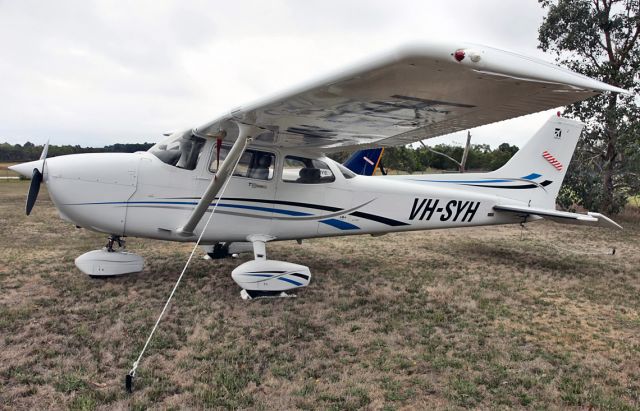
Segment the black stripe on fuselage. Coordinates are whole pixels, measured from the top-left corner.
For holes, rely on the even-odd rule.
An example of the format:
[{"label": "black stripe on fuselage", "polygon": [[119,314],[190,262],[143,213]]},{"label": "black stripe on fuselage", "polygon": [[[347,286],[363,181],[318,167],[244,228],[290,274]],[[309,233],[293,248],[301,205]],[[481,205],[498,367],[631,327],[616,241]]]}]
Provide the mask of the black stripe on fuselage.
[{"label": "black stripe on fuselage", "polygon": [[540,186],[545,187],[552,183],[552,181],[546,180],[539,184],[514,185],[510,186],[498,185],[493,185],[471,184],[462,184],[462,185],[474,187],[494,188],[505,189],[528,189],[535,188]]},{"label": "black stripe on fuselage", "polygon": [[[334,212],[342,211],[342,208],[306,203],[287,201],[264,199],[231,198],[224,198],[225,200],[234,201],[240,201],[256,203],[261,203],[301,207]],[[358,211],[349,213],[354,216],[366,219],[390,226],[405,226],[410,224],[380,216]],[[197,200],[201,199],[198,197],[178,197],[176,198],[167,198],[173,200],[180,199]]]},{"label": "black stripe on fuselage", "polygon": [[[223,198],[224,200],[233,201],[239,201],[257,203],[261,203],[283,205],[302,207],[334,212],[343,210],[342,208],[306,203],[287,201],[264,199],[233,198]],[[200,201],[200,197],[177,197],[175,198],[166,198],[173,200],[179,199],[196,200]],[[218,198],[213,199],[218,201]]]},{"label": "black stripe on fuselage", "polygon": [[349,213],[354,216],[363,218],[381,223],[386,225],[393,226],[405,226],[409,224],[395,220],[362,212],[356,211],[356,212]]}]

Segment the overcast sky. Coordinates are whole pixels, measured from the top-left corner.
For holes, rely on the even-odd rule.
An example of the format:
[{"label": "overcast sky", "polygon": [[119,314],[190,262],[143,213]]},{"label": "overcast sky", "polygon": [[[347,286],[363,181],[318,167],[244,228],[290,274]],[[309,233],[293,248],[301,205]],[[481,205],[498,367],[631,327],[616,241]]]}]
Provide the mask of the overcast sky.
[{"label": "overcast sky", "polygon": [[[65,1],[0,0],[0,142],[23,143],[28,140],[35,143],[70,144],[97,146],[119,142],[158,141],[163,132],[199,126],[236,107],[323,76],[405,43],[423,40],[456,39],[489,45],[552,61],[537,49],[537,31],[544,14],[537,0],[468,0],[298,1],[290,0],[268,1]],[[550,114],[546,113],[473,130],[473,142],[496,145],[503,142],[521,145]],[[442,140],[463,143],[465,133],[460,133]]]}]

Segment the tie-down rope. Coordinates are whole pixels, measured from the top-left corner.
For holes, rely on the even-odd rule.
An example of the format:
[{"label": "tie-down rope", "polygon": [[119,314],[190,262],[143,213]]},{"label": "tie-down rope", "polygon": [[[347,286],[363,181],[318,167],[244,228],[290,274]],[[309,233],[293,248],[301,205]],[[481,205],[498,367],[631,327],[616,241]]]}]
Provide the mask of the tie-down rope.
[{"label": "tie-down rope", "polygon": [[[186,263],[171,292],[144,345],[137,359],[133,364],[131,369],[126,376],[125,383],[126,389],[128,392],[132,392],[132,384],[136,371],[145,352],[162,318],[166,311],[173,296],[179,285],[206,230],[216,210],[220,200],[223,196],[228,184],[231,179],[242,156],[239,156],[234,165],[217,198],[213,208],[192,250]],[[244,144],[245,148],[248,143],[247,139]]]}]

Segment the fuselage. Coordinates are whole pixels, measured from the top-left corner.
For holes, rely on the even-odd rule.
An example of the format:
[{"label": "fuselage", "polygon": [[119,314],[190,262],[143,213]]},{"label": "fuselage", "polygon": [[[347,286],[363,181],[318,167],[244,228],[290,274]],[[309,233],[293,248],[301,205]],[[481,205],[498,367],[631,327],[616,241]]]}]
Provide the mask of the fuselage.
[{"label": "fuselage", "polygon": [[[129,154],[86,154],[57,157],[47,160],[45,178],[52,200],[63,218],[81,227],[105,233],[177,241],[195,241],[203,229],[211,211],[215,208],[215,212],[202,238],[202,244],[247,241],[248,235],[263,234],[282,240],[361,234],[382,234],[390,232],[515,223],[521,221],[516,217],[494,213],[492,207],[504,199],[490,194],[471,192],[413,181],[378,177],[356,176],[328,158],[308,153],[251,147],[253,157],[270,156],[270,163],[265,173],[252,173],[248,167],[257,162],[255,158],[239,165],[237,173],[230,180],[220,199],[212,202],[209,211],[198,225],[194,237],[183,237],[176,231],[188,218],[212,177],[218,160],[213,141],[207,141],[191,166],[179,167],[149,152]],[[296,164],[304,162],[320,168],[317,181],[311,181]]]}]

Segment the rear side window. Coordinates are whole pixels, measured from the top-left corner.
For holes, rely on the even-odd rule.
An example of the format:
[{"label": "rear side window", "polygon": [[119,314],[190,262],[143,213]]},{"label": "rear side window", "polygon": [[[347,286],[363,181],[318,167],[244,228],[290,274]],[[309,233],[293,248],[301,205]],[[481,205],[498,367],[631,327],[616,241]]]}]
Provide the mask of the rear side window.
[{"label": "rear side window", "polygon": [[284,182],[292,182],[304,184],[314,184],[329,183],[335,181],[335,177],[328,165],[322,161],[319,160],[295,156],[288,156],[284,159],[282,178]]},{"label": "rear side window", "polygon": [[[272,180],[274,173],[275,155],[271,153],[254,150],[245,150],[240,159],[233,175],[235,176],[242,177],[265,180]],[[231,149],[223,145],[220,150],[219,162],[222,163]],[[210,171],[215,173],[218,167],[218,160],[216,157],[215,147],[210,167]]]}]

